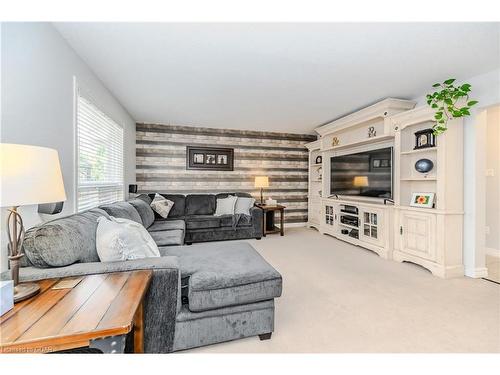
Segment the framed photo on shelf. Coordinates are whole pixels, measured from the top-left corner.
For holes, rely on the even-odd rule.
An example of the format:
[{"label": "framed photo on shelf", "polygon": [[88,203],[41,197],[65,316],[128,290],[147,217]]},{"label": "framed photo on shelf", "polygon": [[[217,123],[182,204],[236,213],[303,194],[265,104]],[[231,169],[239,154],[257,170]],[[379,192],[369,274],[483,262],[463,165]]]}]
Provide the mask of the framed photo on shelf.
[{"label": "framed photo on shelf", "polygon": [[226,171],[233,171],[234,167],[234,148],[220,148],[204,147],[186,146],[186,169]]},{"label": "framed photo on shelf", "polygon": [[435,197],[435,193],[413,193],[411,199],[410,206],[415,207],[429,208],[433,208],[434,204]]}]

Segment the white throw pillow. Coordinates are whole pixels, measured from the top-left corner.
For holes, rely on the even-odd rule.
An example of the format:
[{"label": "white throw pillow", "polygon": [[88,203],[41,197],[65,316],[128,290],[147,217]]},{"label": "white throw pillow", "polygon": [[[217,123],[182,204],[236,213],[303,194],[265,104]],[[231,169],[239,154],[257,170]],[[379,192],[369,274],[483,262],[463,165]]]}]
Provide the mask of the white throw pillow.
[{"label": "white throw pillow", "polygon": [[168,217],[168,215],[174,204],[174,202],[169,200],[157,193],[156,193],[154,198],[151,204],[150,205],[153,210],[158,213],[161,217],[166,218]]},{"label": "white throw pillow", "polygon": [[216,204],[216,210],[214,216],[216,216],[229,215],[227,214],[233,215],[235,211],[235,206],[237,198],[238,197],[231,196],[226,197],[228,198],[218,198]]},{"label": "white throw pillow", "polygon": [[235,206],[235,214],[241,214],[250,215],[250,208],[252,208],[253,207],[255,203],[255,199],[254,198],[242,197],[237,197],[237,200]]},{"label": "white throw pillow", "polygon": [[102,215],[98,219],[98,224],[96,232],[96,246],[98,255],[101,262],[105,262],[120,261],[153,257],[161,257],[157,246],[153,239],[146,229],[140,224],[134,221],[126,219],[111,217],[111,221]]}]

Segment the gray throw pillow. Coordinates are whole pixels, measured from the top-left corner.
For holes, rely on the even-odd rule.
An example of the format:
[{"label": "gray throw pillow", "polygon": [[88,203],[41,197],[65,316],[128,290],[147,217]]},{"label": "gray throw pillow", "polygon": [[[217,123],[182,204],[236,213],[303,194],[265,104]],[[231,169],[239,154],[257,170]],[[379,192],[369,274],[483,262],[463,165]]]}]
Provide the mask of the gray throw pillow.
[{"label": "gray throw pillow", "polygon": [[216,210],[213,216],[232,215],[235,213],[235,205],[237,198],[238,197],[230,196],[226,198],[220,198],[216,200]]},{"label": "gray throw pillow", "polygon": [[254,206],[255,202],[254,198],[241,197],[237,197],[237,201],[236,201],[234,213],[237,214],[241,214],[250,215],[250,209]]},{"label": "gray throw pillow", "polygon": [[154,213],[152,209],[148,203],[146,203],[143,199],[137,198],[135,198],[128,201],[137,211],[141,217],[143,226],[146,228],[150,227],[153,224],[154,220]]}]

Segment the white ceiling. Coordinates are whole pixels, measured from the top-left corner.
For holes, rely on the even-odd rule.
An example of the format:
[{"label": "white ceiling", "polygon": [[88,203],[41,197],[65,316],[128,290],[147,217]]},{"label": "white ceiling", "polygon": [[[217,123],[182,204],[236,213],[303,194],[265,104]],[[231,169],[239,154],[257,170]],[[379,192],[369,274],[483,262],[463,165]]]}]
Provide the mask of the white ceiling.
[{"label": "white ceiling", "polygon": [[397,23],[263,24],[101,23],[58,23],[54,25],[135,119],[140,122],[299,133],[312,131],[314,127],[386,97],[413,98],[429,90],[433,83],[452,77],[464,79],[499,67],[499,25],[490,23]]}]

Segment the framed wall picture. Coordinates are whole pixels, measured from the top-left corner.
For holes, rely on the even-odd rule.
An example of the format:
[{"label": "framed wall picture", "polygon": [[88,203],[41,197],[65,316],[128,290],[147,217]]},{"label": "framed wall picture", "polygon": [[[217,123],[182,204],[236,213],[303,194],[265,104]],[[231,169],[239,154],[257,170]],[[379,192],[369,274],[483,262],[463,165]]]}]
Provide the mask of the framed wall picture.
[{"label": "framed wall picture", "polygon": [[234,148],[218,148],[206,147],[186,146],[186,169],[228,171],[233,171],[234,157]]},{"label": "framed wall picture", "polygon": [[435,193],[413,193],[411,199],[410,206],[414,207],[433,208],[435,197]]}]

